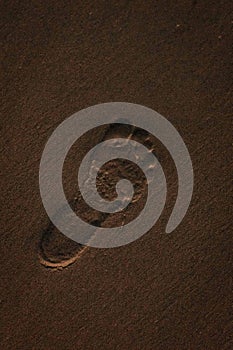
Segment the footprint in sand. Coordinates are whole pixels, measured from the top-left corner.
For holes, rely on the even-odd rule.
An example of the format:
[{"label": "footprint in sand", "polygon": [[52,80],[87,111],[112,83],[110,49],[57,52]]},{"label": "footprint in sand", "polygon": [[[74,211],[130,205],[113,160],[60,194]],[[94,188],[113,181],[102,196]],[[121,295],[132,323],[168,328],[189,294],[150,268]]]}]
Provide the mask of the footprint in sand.
[{"label": "footprint in sand", "polygon": [[[41,239],[39,243],[39,249],[38,253],[40,262],[44,267],[54,269],[63,269],[77,261],[89,248],[73,241],[64,235],[51,223],[42,233]],[[145,177],[143,178],[142,173],[140,169],[135,169],[135,165],[127,161],[123,161],[119,163],[115,160],[109,162],[99,171],[99,175],[97,179],[97,187],[103,197],[110,200],[116,197],[115,186],[118,181],[123,178],[127,178],[133,183],[135,192],[132,201],[133,206],[145,193],[147,186]],[[148,133],[141,129],[135,127],[122,124],[112,124],[107,129],[101,141],[112,139],[119,137],[130,138],[143,144],[148,148],[148,152],[153,151],[154,144],[153,139]],[[96,211],[86,205],[79,192],[74,200],[70,204],[75,213],[84,220],[93,225],[99,227],[104,227],[104,222],[112,215],[118,214],[107,214]],[[121,217],[116,224],[116,227],[126,223]]]}]

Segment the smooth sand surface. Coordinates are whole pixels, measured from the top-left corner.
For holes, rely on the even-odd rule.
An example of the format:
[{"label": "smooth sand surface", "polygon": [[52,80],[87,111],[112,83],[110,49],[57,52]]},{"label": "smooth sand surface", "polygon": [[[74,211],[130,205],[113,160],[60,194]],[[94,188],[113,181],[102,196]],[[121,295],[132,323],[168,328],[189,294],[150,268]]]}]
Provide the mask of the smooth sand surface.
[{"label": "smooth sand surface", "polygon": [[[120,349],[135,350],[232,349],[232,215],[232,111],[231,107],[232,61],[231,49],[232,1],[76,1],[62,2],[48,1],[1,1],[1,14],[3,25],[1,29],[2,84],[1,149],[1,286],[0,299],[1,321],[1,349],[70,350]],[[160,144],[152,139],[147,146],[154,148],[168,179],[168,195],[166,208],[156,225],[140,239],[126,246],[112,249],[83,248],[59,234],[50,224],[40,198],[38,177],[40,158],[46,142],[53,131],[66,117],[88,106],[111,101],[133,102],[150,107],[166,117],[180,132],[189,150],[193,163],[195,178],[193,198],[186,217],[172,234],[163,234],[177,194],[177,178],[173,162]],[[64,172],[64,186],[69,200],[75,206],[78,196],[76,180],[78,165],[88,150],[104,138],[107,132],[117,136],[119,129],[98,128],[90,135],[84,136],[70,152]],[[79,210],[84,219],[98,225],[109,226],[123,222],[124,215],[106,217],[90,211],[83,205]],[[142,180],[137,199],[126,216],[131,220],[143,204],[145,190]],[[133,136],[141,142],[146,142],[144,134],[139,132]]]}]

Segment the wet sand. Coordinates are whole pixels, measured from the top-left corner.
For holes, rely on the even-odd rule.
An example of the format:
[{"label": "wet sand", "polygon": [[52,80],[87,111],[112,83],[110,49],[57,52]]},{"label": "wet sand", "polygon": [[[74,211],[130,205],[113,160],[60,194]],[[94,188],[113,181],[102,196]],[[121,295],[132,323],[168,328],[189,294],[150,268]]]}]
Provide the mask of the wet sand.
[{"label": "wet sand", "polygon": [[[0,306],[1,314],[1,349],[92,349],[178,349],[232,349],[232,213],[232,110],[231,106],[232,64],[231,48],[232,6],[231,1],[148,1],[90,2],[70,2],[66,4],[51,1],[47,4],[39,1],[27,2],[1,2],[3,25],[1,31],[2,82],[1,131],[1,278]],[[78,165],[88,150],[104,139],[122,133],[138,140],[154,150],[166,174],[168,185],[166,208],[156,225],[140,239],[126,246],[112,249],[84,248],[62,236],[50,223],[41,201],[39,190],[39,162],[46,142],[53,131],[66,117],[88,106],[111,101],[123,101],[141,104],[156,110],[170,121],[182,135],[190,153],[194,169],[194,192],[190,207],[183,221],[172,234],[163,234],[177,195],[177,178],[174,164],[162,145],[141,132],[108,127],[96,129],[91,135],[86,135],[71,149],[64,170],[64,186],[68,200],[81,217],[97,226],[110,227],[134,218],[144,205],[146,189],[141,175],[134,202],[126,214],[104,216],[77,204],[80,200],[77,184]],[[137,174],[135,169],[118,164],[119,173]],[[114,189],[102,188],[105,194],[114,197]]]}]

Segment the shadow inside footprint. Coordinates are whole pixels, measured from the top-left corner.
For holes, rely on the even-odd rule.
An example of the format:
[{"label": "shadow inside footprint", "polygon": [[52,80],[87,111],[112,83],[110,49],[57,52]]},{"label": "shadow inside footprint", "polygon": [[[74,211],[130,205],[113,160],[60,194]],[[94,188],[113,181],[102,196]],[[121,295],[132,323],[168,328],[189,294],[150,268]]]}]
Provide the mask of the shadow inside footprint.
[{"label": "shadow inside footprint", "polygon": [[51,223],[50,223],[47,228],[43,231],[39,246],[39,255],[40,263],[46,267],[51,268],[63,268],[68,266],[75,262],[78,258],[84,251],[86,247],[70,239],[64,235]]}]

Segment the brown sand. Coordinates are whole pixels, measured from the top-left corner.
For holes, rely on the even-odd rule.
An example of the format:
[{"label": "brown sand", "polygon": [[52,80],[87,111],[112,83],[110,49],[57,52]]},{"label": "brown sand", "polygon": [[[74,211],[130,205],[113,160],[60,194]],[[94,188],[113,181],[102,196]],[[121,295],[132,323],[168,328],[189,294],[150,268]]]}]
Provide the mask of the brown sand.
[{"label": "brown sand", "polygon": [[[121,1],[65,2],[16,1],[0,2],[3,25],[1,30],[3,67],[2,71],[1,162],[1,291],[0,296],[1,318],[1,349],[67,350],[72,349],[141,349],[145,350],[162,349],[232,349],[232,208],[231,204],[232,192],[231,174],[232,170],[231,103],[231,47],[232,1]],[[63,237],[50,224],[39,195],[38,174],[40,158],[45,144],[55,127],[73,113],[91,105],[111,101],[123,101],[137,103],[153,108],[171,121],[184,138],[192,158],[195,175],[195,185],[192,203],[184,220],[171,235],[162,234],[176,197],[177,181],[173,162],[155,141],[150,141],[168,177],[168,195],[166,209],[154,228],[140,239],[129,245],[113,249],[83,248]],[[75,204],[77,189],[72,180],[77,174],[77,166],[87,151],[104,137],[106,130],[100,128],[89,137],[84,137],[67,162],[64,184],[70,201]],[[123,218],[103,217],[83,209],[83,215],[97,225],[109,225],[120,222]],[[139,196],[134,205],[142,205],[144,199]],[[131,209],[130,218],[137,212],[136,207]],[[144,142],[143,135],[134,135]]]}]

